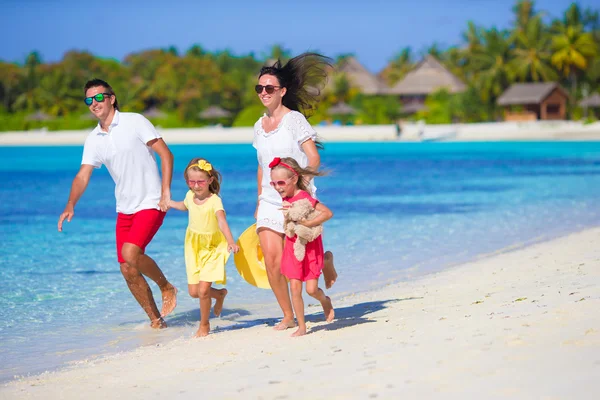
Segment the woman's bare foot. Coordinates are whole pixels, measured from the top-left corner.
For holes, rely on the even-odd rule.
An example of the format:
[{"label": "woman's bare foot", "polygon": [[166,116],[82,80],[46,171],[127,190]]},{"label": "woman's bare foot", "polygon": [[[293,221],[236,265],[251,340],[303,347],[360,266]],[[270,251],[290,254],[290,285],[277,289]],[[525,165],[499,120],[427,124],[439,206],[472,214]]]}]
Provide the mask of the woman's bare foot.
[{"label": "woman's bare foot", "polygon": [[166,323],[161,316],[160,318],[151,321],[151,328],[156,329],[162,329],[167,328],[167,324]]},{"label": "woman's bare foot", "polygon": [[201,323],[194,337],[207,337],[210,331],[210,323],[204,324]]},{"label": "woman's bare foot", "polygon": [[326,301],[322,303],[322,305],[326,321],[327,322],[329,323],[333,321],[335,317],[335,313],[331,300],[327,295],[326,297]]},{"label": "woman's bare foot", "polygon": [[217,291],[219,293],[214,306],[213,311],[214,315],[218,317],[220,316],[223,308],[224,300],[228,292],[227,289],[221,289]]},{"label": "woman's bare foot", "polygon": [[274,329],[277,330],[286,330],[286,329],[295,327],[296,325],[294,321],[295,320],[287,320],[285,319],[281,321],[281,322],[274,326]]},{"label": "woman's bare foot", "polygon": [[306,327],[302,328],[298,328],[291,336],[292,337],[297,337],[306,335],[307,331],[306,332]]},{"label": "woman's bare foot", "polygon": [[162,304],[161,317],[165,317],[173,311],[177,304],[177,294],[178,290],[169,283],[165,289],[166,290],[162,290]]},{"label": "woman's bare foot", "polygon": [[325,286],[327,289],[331,288],[336,281],[338,276],[336,269],[335,271],[333,255],[331,251],[327,251],[324,255],[323,275],[325,282]]}]

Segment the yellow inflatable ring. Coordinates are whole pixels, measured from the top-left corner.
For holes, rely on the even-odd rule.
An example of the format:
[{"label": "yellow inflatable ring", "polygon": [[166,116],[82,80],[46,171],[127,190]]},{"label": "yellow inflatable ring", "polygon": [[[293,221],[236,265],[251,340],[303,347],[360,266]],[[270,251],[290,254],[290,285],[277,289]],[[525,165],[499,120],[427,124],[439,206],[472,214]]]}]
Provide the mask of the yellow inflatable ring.
[{"label": "yellow inflatable ring", "polygon": [[264,289],[270,289],[264,262],[264,257],[259,242],[259,238],[256,232],[256,224],[253,224],[242,233],[239,237],[237,243],[239,247],[239,251],[234,254],[234,261],[239,274],[243,277],[245,281],[254,286]]}]

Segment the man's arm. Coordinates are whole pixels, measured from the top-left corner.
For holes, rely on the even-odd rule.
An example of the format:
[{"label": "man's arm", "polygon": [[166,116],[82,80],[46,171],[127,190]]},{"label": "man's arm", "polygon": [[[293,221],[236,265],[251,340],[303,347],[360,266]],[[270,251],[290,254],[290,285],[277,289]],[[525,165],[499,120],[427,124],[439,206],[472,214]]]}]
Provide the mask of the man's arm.
[{"label": "man's arm", "polygon": [[94,168],[92,165],[82,164],[79,171],[73,180],[69,196],[68,201],[62,214],[60,215],[58,223],[58,232],[62,231],[62,226],[65,219],[70,222],[74,215],[74,208],[86,189]]},{"label": "man's arm", "polygon": [[172,175],[173,169],[173,156],[167,145],[161,137],[150,141],[146,144],[153,149],[158,155],[161,161],[161,175],[162,179],[161,190],[161,198],[159,205],[161,211],[165,212],[170,208]]}]

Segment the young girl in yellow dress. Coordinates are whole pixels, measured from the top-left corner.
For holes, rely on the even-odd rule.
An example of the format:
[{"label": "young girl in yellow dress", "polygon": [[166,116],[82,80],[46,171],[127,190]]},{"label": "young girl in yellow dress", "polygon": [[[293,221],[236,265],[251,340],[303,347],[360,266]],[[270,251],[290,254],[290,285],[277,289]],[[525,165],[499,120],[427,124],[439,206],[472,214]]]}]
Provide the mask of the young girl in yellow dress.
[{"label": "young girl in yellow dress", "polygon": [[227,290],[212,288],[212,283],[226,284],[225,265],[231,251],[236,253],[239,249],[234,240],[227,222],[221,198],[218,196],[221,184],[221,175],[208,161],[202,158],[193,158],[186,168],[184,174],[189,190],[183,201],[170,201],[170,207],[183,211],[188,211],[189,221],[186,232],[184,248],[189,293],[191,297],[200,299],[200,325],[195,337],[207,336],[210,330],[209,317],[212,299],[216,299],[213,312],[216,316],[220,316]]}]

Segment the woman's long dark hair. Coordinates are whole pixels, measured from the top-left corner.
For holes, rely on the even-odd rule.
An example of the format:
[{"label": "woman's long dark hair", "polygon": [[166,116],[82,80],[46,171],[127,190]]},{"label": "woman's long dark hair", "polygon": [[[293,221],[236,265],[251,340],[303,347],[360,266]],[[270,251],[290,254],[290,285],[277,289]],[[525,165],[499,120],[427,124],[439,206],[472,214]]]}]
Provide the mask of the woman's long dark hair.
[{"label": "woman's long dark hair", "polygon": [[286,88],[286,94],[282,97],[282,102],[285,107],[300,112],[308,119],[313,113],[319,100],[320,95],[327,82],[328,72],[333,68],[332,59],[317,53],[307,52],[290,59],[284,66],[279,59],[271,66],[266,66],[262,67],[259,74],[259,78],[264,75],[273,75],[278,79],[279,85]]}]

